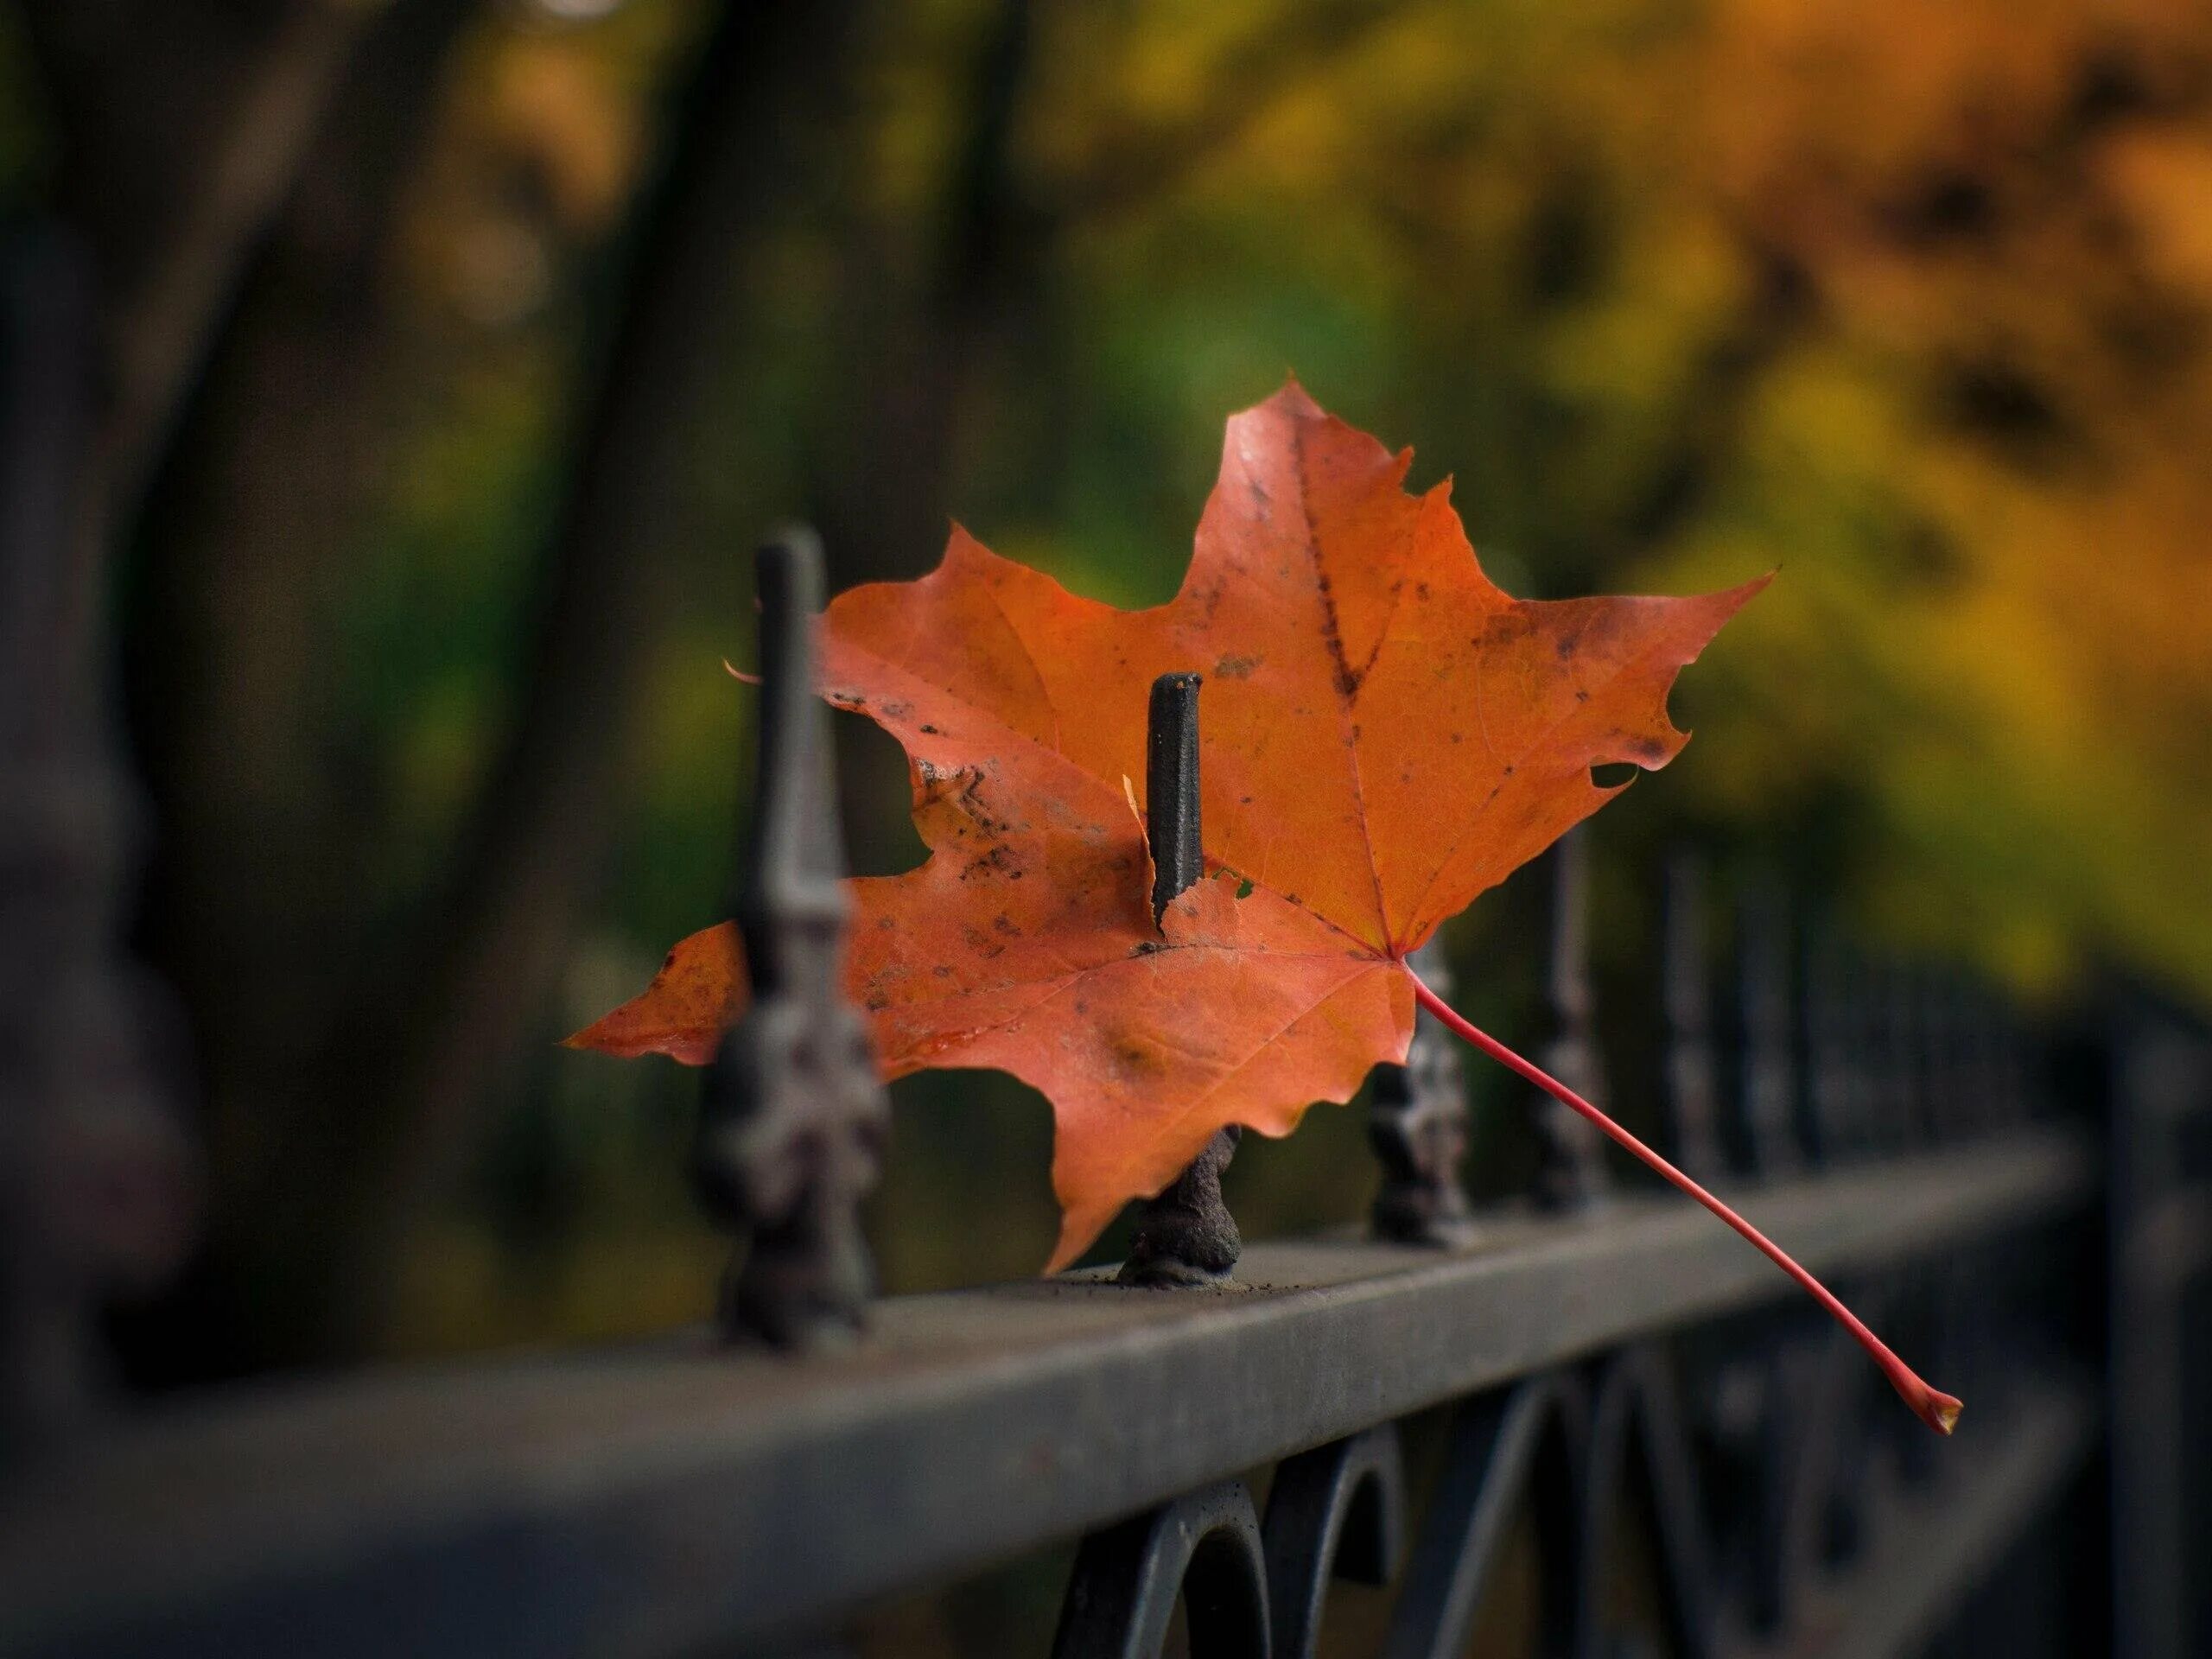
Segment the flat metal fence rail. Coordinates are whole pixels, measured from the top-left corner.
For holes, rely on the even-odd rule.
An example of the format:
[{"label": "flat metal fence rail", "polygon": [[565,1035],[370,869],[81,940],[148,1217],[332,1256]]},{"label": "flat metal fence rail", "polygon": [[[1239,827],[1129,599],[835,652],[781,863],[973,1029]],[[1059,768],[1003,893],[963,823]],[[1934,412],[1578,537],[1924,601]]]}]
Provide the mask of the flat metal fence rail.
[{"label": "flat metal fence rail", "polygon": [[[16,1456],[0,1476],[0,1652],[23,1659],[167,1655],[683,1656],[837,1652],[872,1605],[1056,1546],[1074,1550],[1052,1651],[1063,1659],[1317,1654],[1337,1581],[1389,1586],[1382,1654],[1443,1659],[1491,1638],[1509,1556],[1534,1541],[1530,1649],[1546,1655],[1858,1655],[2202,1651],[2188,1569],[2206,1494],[2193,1443],[2191,1313],[2206,1258],[2212,1046],[2178,1015],[2114,1028],[2106,1103],[2050,1097],[2032,1035],[1963,980],[1869,962],[1757,887],[1733,896],[1732,950],[1710,950],[1702,874],[1686,858],[1666,873],[1665,1137],[1670,1149],[1970,1402],[1955,1441],[1939,1444],[1891,1397],[1861,1354],[1739,1241],[1675,1196],[1617,1186],[1580,1121],[1540,1103],[1537,1189],[1521,1205],[1474,1207],[1458,1180],[1469,1110],[1454,1046],[1423,1015],[1407,1065],[1379,1073],[1370,1120],[1382,1187],[1364,1231],[1241,1246],[1219,1192],[1230,1134],[1144,1211],[1130,1268],[873,1303],[855,1211],[880,1160],[885,1111],[834,972],[843,921],[823,728],[805,692],[817,554],[797,536],[765,556],[768,683],[754,823],[734,901],[761,995],[709,1071],[696,1160],[702,1190],[741,1241],[711,1325],[647,1344],[237,1389],[111,1417]],[[1583,938],[1586,847],[1572,836],[1554,855],[1548,1068],[1604,1098]],[[1197,841],[1195,683],[1155,696],[1155,833]],[[2013,1574],[2048,1563],[2010,1618],[1982,1615]],[[1154,861],[1169,888],[1188,860],[1166,844]],[[2083,1335],[2080,1308],[2109,1305],[2111,1326]]]},{"label": "flat metal fence rail", "polygon": [[[1331,1567],[1405,1577],[1392,1653],[1459,1653],[1513,1503],[1532,1480],[1560,1510],[1545,1565],[1573,1587],[1574,1618],[1599,1616],[1614,1504],[1643,1502],[1685,1548],[1669,1580],[1699,1651],[1757,1650],[1805,1609],[1836,1601],[1889,1627],[1932,1621],[2087,1453],[2095,1408],[2090,1380],[2058,1366],[2020,1370],[2000,1347],[2014,1319],[2003,1271],[2021,1241],[2093,1197],[2091,1149],[2067,1131],[2024,1128],[1974,1147],[1776,1185],[1746,1198],[1746,1212],[1821,1271],[1928,1307],[1947,1375],[1969,1378],[1976,1397],[1941,1471],[1910,1455],[1922,1430],[1880,1388],[1856,1347],[1808,1320],[1671,1353],[1666,1338],[1792,1294],[1773,1271],[1701,1214],[1666,1198],[1620,1198],[1603,1214],[1501,1221],[1491,1240],[1449,1254],[1348,1237],[1255,1245],[1233,1287],[1185,1297],[1122,1287],[1098,1275],[883,1301],[865,1343],[842,1354],[729,1354],[702,1332],[627,1351],[421,1370],[251,1392],[115,1427],[13,1486],[0,1514],[0,1599],[12,1654],[680,1654],[827,1630],[864,1602],[1085,1532],[1060,1652],[1147,1652],[1202,1555],[1245,1624],[1240,1650],[1300,1653]],[[1410,1531],[1394,1422],[1456,1401],[1446,1471],[1419,1529]],[[1698,1473],[1719,1470],[1773,1529],[1770,1560],[1714,1560]],[[1824,1529],[1840,1507],[1862,1538],[1829,1574]],[[1263,1522],[1241,1477],[1279,1462]],[[1885,1586],[1871,1601],[1847,1593],[1853,1562]],[[1884,1641],[1789,1651],[1904,1652]]]}]

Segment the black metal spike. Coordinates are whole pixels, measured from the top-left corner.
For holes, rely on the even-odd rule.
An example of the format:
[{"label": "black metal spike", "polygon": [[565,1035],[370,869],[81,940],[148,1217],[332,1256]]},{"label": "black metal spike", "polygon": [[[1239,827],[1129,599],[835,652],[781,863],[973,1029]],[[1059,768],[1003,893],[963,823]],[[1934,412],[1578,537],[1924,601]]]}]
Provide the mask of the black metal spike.
[{"label": "black metal spike", "polygon": [[[1241,1129],[1233,1125],[1218,1131],[1180,1175],[1142,1207],[1120,1282],[1160,1287],[1215,1282],[1229,1275],[1241,1253],[1241,1236],[1221,1195],[1220,1179],[1241,1139]],[[1198,705],[1201,676],[1180,671],[1160,676],[1151,687],[1147,734],[1147,836],[1155,872],[1152,899],[1156,924],[1174,899],[1198,881],[1203,871],[1198,761]]]},{"label": "black metal spike", "polygon": [[1190,671],[1158,676],[1151,689],[1148,714],[1147,769],[1147,833],[1155,872],[1151,901],[1156,925],[1169,904],[1198,880],[1203,868],[1198,760],[1198,702],[1202,677]]},{"label": "black metal spike", "polygon": [[696,1182],[710,1209],[752,1243],[725,1276],[717,1320],[724,1335],[795,1347],[849,1337],[860,1325],[874,1282],[857,1207],[879,1175],[890,1118],[862,1015],[842,997],[840,977],[849,904],[842,885],[843,850],[834,806],[829,733],[811,684],[811,629],[823,589],[821,547],[811,531],[795,528],[770,541],[758,554],[763,677],[753,817],[734,906],[755,999],[746,1017],[726,1034],[706,1077],[694,1163]]}]

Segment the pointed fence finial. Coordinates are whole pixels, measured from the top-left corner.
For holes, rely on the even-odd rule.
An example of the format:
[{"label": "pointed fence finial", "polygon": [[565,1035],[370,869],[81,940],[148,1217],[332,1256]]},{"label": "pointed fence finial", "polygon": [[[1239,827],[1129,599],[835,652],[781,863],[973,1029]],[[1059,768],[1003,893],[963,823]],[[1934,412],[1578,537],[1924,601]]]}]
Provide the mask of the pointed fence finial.
[{"label": "pointed fence finial", "polygon": [[[1242,1131],[1234,1125],[1220,1129],[1173,1183],[1144,1204],[1119,1281],[1126,1284],[1161,1287],[1215,1282],[1228,1276],[1241,1253],[1241,1237],[1220,1192],[1221,1176],[1236,1152]],[[1201,676],[1182,671],[1159,676],[1151,688],[1147,734],[1147,835],[1155,874],[1151,901],[1156,923],[1174,899],[1199,880],[1203,868],[1198,766],[1198,705]]]},{"label": "pointed fence finial", "polygon": [[725,1276],[717,1319],[724,1336],[797,1347],[850,1337],[860,1326],[874,1282],[858,1207],[878,1178],[890,1119],[863,1016],[843,996],[841,980],[848,912],[842,842],[835,809],[829,733],[811,684],[811,629],[823,594],[823,551],[811,531],[791,529],[764,545],[757,558],[762,645],[762,685],[753,816],[734,906],[754,999],[745,1017],[726,1034],[705,1078],[693,1171],[709,1207],[751,1243]]}]

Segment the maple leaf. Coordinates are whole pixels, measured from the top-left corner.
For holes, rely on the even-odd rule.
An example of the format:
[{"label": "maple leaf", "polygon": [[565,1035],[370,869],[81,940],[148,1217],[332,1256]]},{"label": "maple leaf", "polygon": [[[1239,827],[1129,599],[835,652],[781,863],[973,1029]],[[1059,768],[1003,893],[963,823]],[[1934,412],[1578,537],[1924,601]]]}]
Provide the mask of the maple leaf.
[{"label": "maple leaf", "polygon": [[[869,1013],[887,1076],[935,1066],[999,1067],[1046,1092],[1058,1113],[1053,1181],[1065,1216],[1052,1268],[1078,1256],[1128,1199],[1160,1191],[1224,1124],[1286,1135],[1313,1100],[1346,1101],[1375,1063],[1404,1058],[1415,992],[1402,959],[1434,929],[1610,798],[1590,768],[1611,761],[1662,766],[1685,742],[1664,710],[1672,680],[1764,580],[1704,597],[1516,601],[1486,579],[1441,484],[1415,497],[1401,487],[1411,460],[1322,412],[1295,384],[1233,420],[1182,591],[1166,606],[1132,613],[1082,598],[955,530],[941,567],[918,582],[863,586],[833,601],[821,626],[821,691],[833,704],[872,716],[906,747],[927,861],[906,874],[857,880],[847,983]],[[1206,677],[1202,812],[1211,876],[1152,919],[1143,828],[1125,804],[1125,780],[1144,777],[1147,687],[1158,673],[1192,670]],[[587,1046],[703,1062],[742,999],[735,932],[724,927],[684,941],[646,994],[574,1039]]]},{"label": "maple leaf", "polygon": [[[1233,419],[1182,590],[1164,607],[1128,612],[1071,594],[1047,576],[995,556],[957,526],[939,569],[917,582],[862,586],[834,600],[820,624],[821,694],[891,731],[907,751],[925,862],[902,875],[856,880],[846,988],[870,1014],[880,1067],[892,1078],[928,1067],[1002,1068],[1045,1092],[1057,1113],[1053,1179],[1065,1218],[1048,1273],[1078,1257],[1128,1200],[1162,1190],[1225,1124],[1287,1135],[1313,1101],[1345,1102],[1376,1061],[1404,1059],[1417,999],[1453,1030],[1560,1099],[1742,1233],[1855,1333],[1923,1420],[1948,1433],[1959,1402],[1930,1389],[1778,1247],[1588,1103],[1442,1004],[1403,961],[1435,928],[1627,785],[1597,785],[1593,766],[1663,766],[1684,745],[1664,706],[1675,676],[1768,578],[1701,597],[1515,601],[1485,577],[1441,484],[1416,497],[1402,488],[1411,460],[1324,413],[1295,383]],[[1172,671],[1198,671],[1207,683],[1201,811],[1207,875],[1153,916],[1146,830],[1132,780],[1145,776],[1147,686]],[[744,1004],[744,970],[734,927],[728,923],[682,941],[646,992],[569,1040],[577,1046],[705,1062]]]}]

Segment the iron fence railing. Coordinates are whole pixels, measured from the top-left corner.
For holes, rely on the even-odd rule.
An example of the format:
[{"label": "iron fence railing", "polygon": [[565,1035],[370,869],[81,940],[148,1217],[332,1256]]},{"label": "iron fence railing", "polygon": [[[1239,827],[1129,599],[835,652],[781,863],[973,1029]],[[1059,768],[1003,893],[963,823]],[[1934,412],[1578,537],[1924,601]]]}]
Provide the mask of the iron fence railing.
[{"label": "iron fence railing", "polygon": [[[1752,1253],[1678,1202],[1623,1198],[1604,1215],[1502,1221],[1484,1245],[1447,1255],[1351,1237],[1254,1244],[1232,1288],[1138,1295],[1103,1274],[883,1301],[863,1344],[802,1358],[722,1350],[702,1332],[626,1351],[443,1367],[248,1393],[114,1427],[12,1488],[0,1526],[0,1595],[14,1653],[690,1653],[724,1642],[818,1635],[868,1600],[1085,1532],[1060,1652],[1146,1652],[1195,1552],[1235,1606],[1242,1651],[1261,1651],[1257,1605],[1275,1607],[1278,1653],[1294,1653],[1330,1564],[1386,1575],[1414,1538],[1390,1653],[1455,1653],[1516,1492],[1533,1478],[1548,1503],[1547,1572],[1557,1573],[1565,1628],[1602,1610],[1610,1506],[1644,1485],[1671,1541],[1669,1589],[1703,1653],[1722,1624],[1773,1635],[1816,1589],[1827,1509],[1859,1515],[1865,1564],[1910,1552],[1919,1583],[1902,1588],[1882,1567],[1861,1614],[1930,1619],[2080,1463],[2094,1403],[2091,1378],[2012,1356],[2035,1312],[2004,1257],[2092,1196],[2090,1149],[2065,1131],[2025,1128],[1976,1147],[1772,1185],[1746,1199],[1750,1217],[1899,1317],[1916,1304],[1922,1343],[1974,1389],[1974,1408],[1936,1469],[1908,1456],[1922,1430],[1874,1383],[1857,1348],[1796,1317],[1676,1347],[1667,1339],[1793,1294]],[[1414,1528],[1392,1450],[1394,1421],[1459,1402],[1443,1481]],[[1713,1541],[1695,1471],[1707,1461],[1740,1502],[1738,1560]],[[1242,1477],[1278,1464],[1263,1530]],[[1352,1520],[1382,1535],[1352,1548]]]},{"label": "iron fence railing", "polygon": [[[702,1189],[743,1240],[713,1328],[606,1352],[501,1358],[224,1391],[122,1415],[18,1453],[0,1480],[0,1650],[11,1655],[677,1655],[838,1651],[879,1599],[1074,1544],[1058,1627],[1034,1637],[1061,1656],[1317,1653],[1335,1580],[1386,1586],[1373,1646],[1397,1658],[1464,1654],[1491,1626],[1513,1540],[1533,1544],[1529,1643],[1547,1655],[2119,1651],[2177,1659],[2209,1631],[2187,1571],[2206,1502],[2188,1327],[2212,1241],[2212,1045],[2183,1019],[2142,1006],[2101,1032],[2102,1064],[2054,1093],[2047,1048],[1954,982],[1869,968],[1827,942],[1797,942],[1777,895],[1745,897],[1734,1029],[1717,1034],[1696,866],[1669,872],[1666,1096],[1670,1149],[1816,1272],[1835,1278],[1972,1406],[1955,1441],[1938,1444],[1891,1401],[1863,1357],[1742,1243],[1674,1197],[1612,1188],[1575,1119],[1547,1119],[1535,1203],[1478,1211],[1458,1183],[1467,1105],[1455,1058],[1425,1020],[1407,1067],[1384,1069],[1370,1112],[1382,1184],[1369,1231],[1239,1245],[1217,1184],[1233,1137],[1146,1211],[1136,1270],[871,1301],[855,1209],[879,1160],[884,1114],[833,971],[842,916],[823,733],[805,691],[815,556],[795,538],[764,564],[767,678],[754,836],[736,904],[761,996],[709,1071],[696,1160]],[[1571,840],[1556,858],[1548,1069],[1601,1093],[1582,938],[1582,851]],[[1188,700],[1170,686],[1155,700],[1157,867],[1173,891],[1179,795],[1196,799]]]}]

